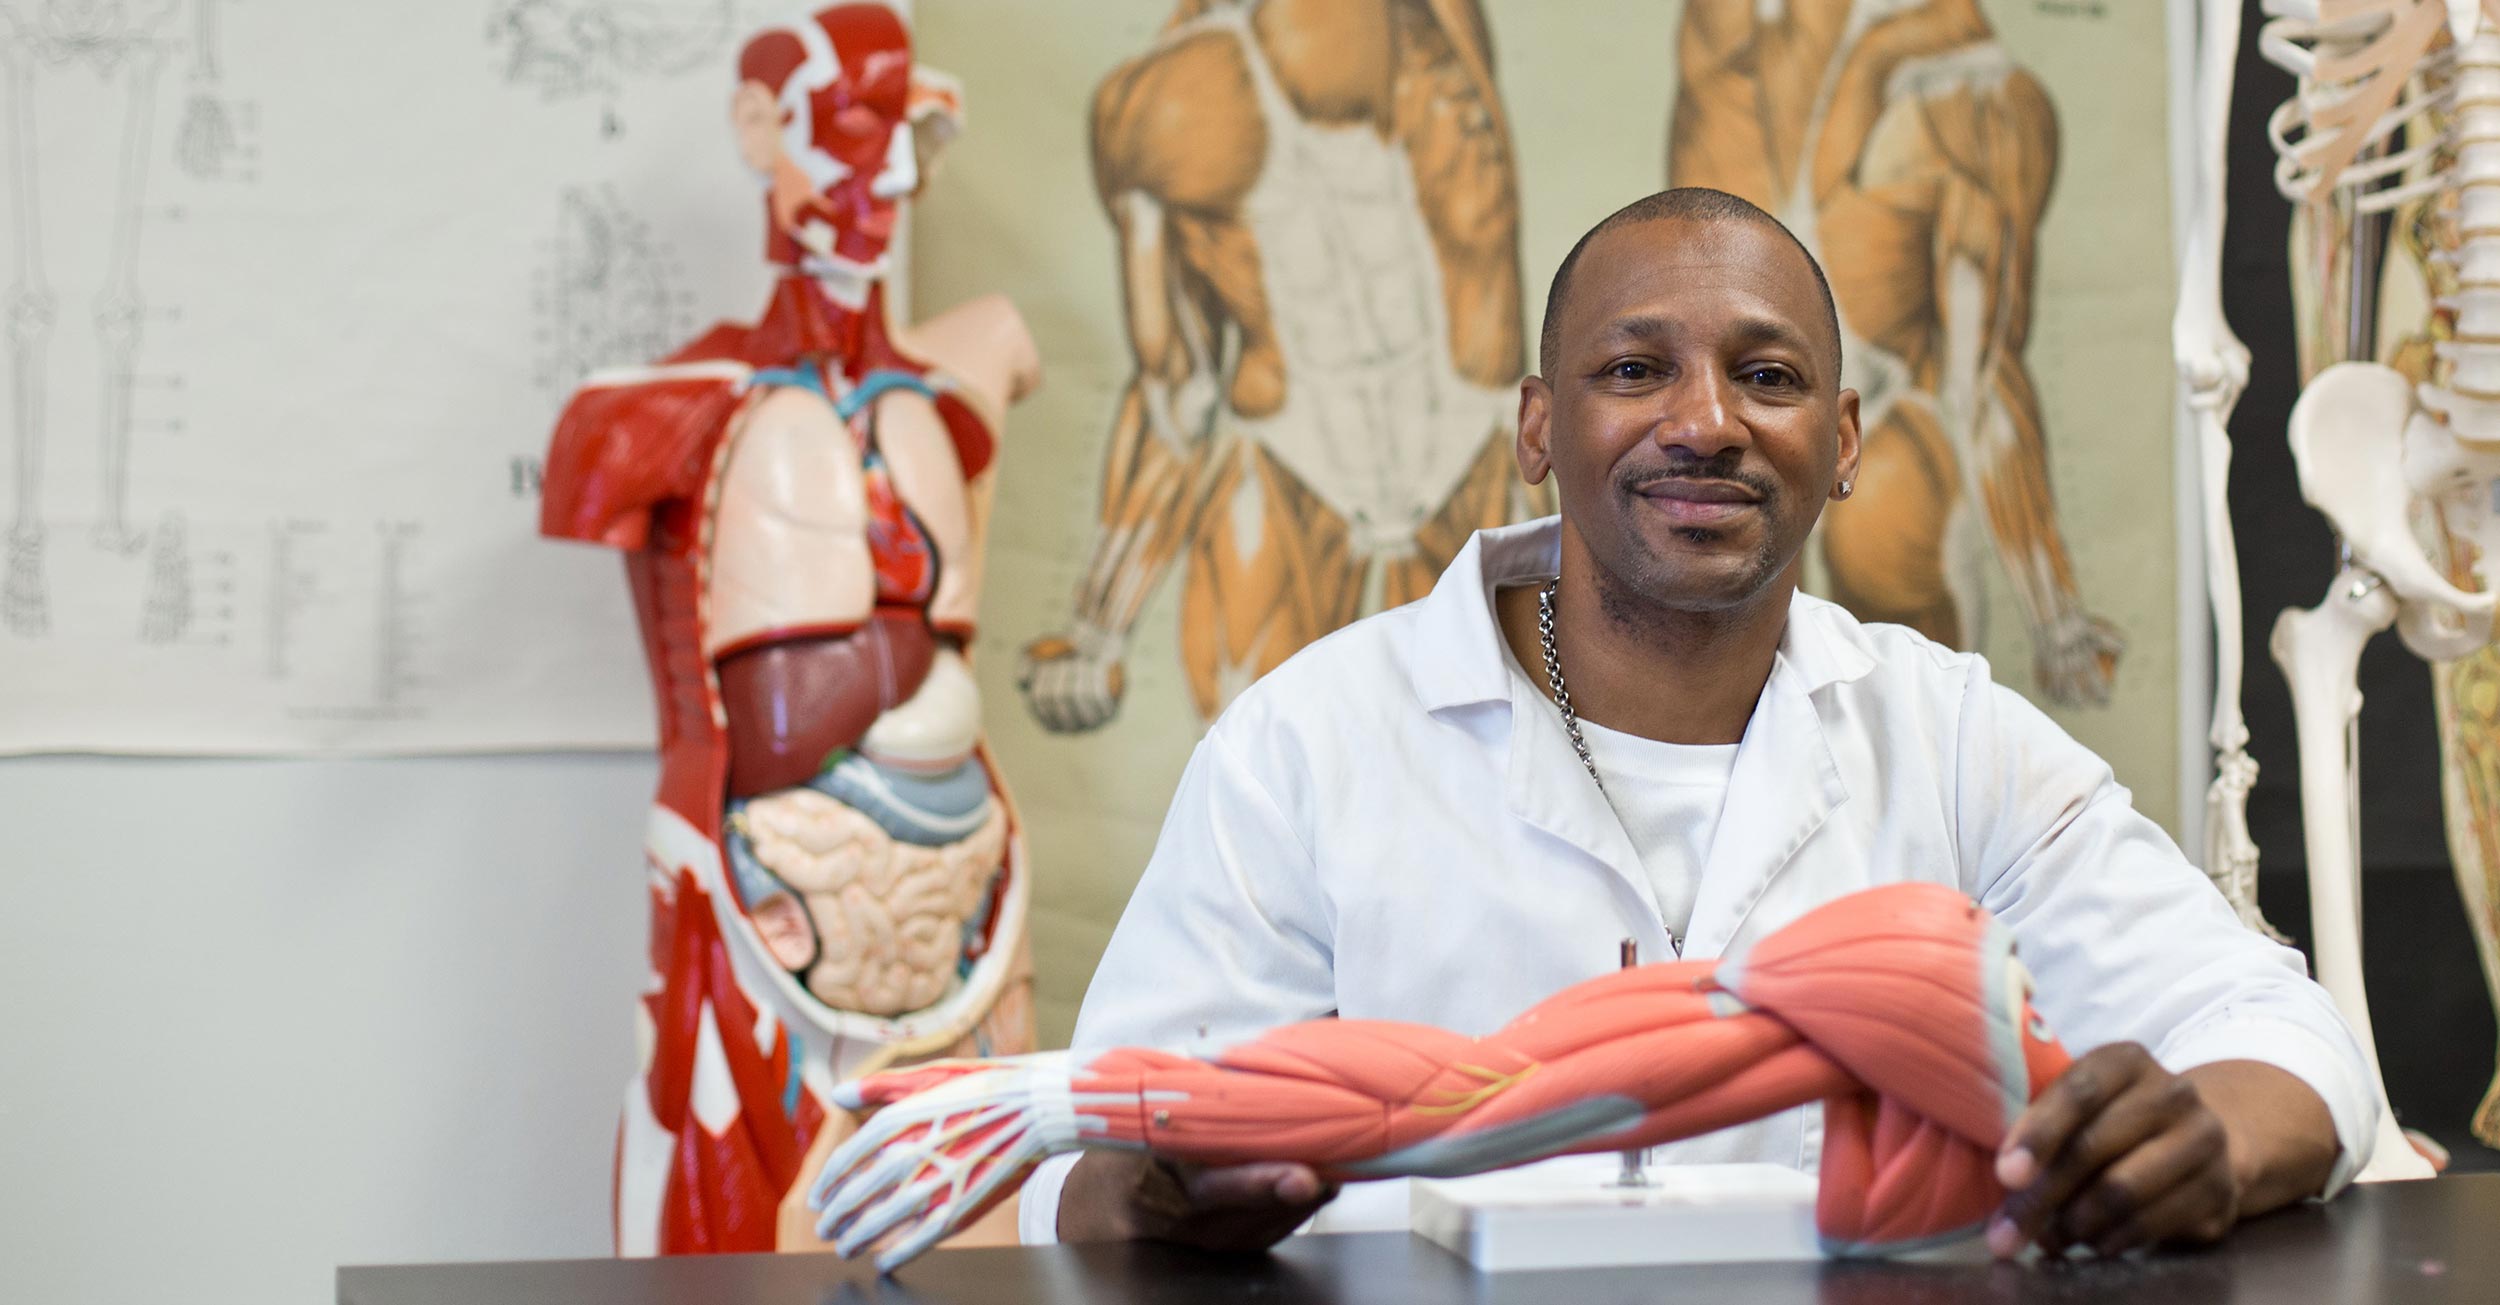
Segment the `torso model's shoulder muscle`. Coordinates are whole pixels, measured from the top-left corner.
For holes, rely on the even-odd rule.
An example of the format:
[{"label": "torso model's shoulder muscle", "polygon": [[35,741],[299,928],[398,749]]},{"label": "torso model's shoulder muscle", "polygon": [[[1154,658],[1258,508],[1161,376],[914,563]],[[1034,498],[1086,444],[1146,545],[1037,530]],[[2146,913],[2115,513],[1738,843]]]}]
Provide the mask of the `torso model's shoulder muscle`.
[{"label": "torso model's shoulder muscle", "polygon": [[540,533],[631,550],[644,545],[653,507],[696,491],[727,422],[742,398],[751,369],[740,362],[718,361],[627,369],[593,375],[566,405],[551,441],[542,494]]},{"label": "torso model's shoulder muscle", "polygon": [[985,295],[887,337],[880,331],[872,340],[872,362],[881,367],[904,370],[920,376],[956,450],[963,480],[971,481],[989,467],[995,456],[997,435],[1008,407],[1028,394],[1040,381],[1039,352],[1019,312],[1001,295]]}]

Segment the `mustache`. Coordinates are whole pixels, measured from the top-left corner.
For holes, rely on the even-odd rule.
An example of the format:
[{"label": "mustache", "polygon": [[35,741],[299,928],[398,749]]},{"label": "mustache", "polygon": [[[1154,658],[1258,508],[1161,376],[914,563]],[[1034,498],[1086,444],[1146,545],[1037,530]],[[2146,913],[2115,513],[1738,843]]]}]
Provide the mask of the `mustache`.
[{"label": "mustache", "polygon": [[1740,486],[1767,502],[1778,496],[1779,486],[1774,478],[1743,466],[1741,450],[1730,449],[1708,458],[1690,456],[1672,457],[1666,467],[1625,467],[1614,475],[1616,488],[1634,494],[1648,487],[1679,480],[1726,482]]}]

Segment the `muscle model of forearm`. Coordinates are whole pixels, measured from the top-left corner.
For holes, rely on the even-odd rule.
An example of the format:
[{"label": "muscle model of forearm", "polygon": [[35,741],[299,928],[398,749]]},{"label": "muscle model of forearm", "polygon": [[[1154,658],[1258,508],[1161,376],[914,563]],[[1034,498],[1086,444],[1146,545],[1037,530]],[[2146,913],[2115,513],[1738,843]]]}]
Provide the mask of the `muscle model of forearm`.
[{"label": "muscle model of forearm", "polygon": [[1722,959],[1636,967],[1564,990],[1488,1038],[1393,1022],[1330,1019],[1296,1024],[1202,1057],[1128,1048],[993,1061],[936,1062],[844,1085],[842,1105],[879,1112],[828,1161],[809,1197],[823,1214],[817,1230],[848,1256],[892,1236],[877,1262],[890,1270],[1006,1197],[1043,1156],[1083,1148],[1141,1149],[1171,1160],[1211,1164],[1291,1159],[1336,1179],[1461,1175],[1572,1153],[1662,1145],[1819,1100],[1827,1105],[1818,1222],[1828,1252],[1873,1254],[1977,1229],[2000,1200],[1993,1151],[2024,1108],[2069,1062],[2035,1012],[2007,930],[1967,898],[1935,884],[1901,884],[1866,891],[1815,910],[1748,950]]}]

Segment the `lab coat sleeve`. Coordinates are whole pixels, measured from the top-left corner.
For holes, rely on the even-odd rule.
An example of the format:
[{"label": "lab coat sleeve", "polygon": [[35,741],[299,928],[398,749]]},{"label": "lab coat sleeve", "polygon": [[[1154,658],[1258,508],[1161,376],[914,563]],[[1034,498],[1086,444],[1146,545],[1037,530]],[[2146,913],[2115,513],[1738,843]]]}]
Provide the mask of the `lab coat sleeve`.
[{"label": "lab coat sleeve", "polygon": [[[1279,1025],[1322,1017],[1335,1010],[1331,922],[1306,842],[1227,730],[1230,717],[1203,739],[1183,773],[1157,844],[1092,979],[1070,1045],[1077,1051],[1122,1046],[1172,1048],[1240,1042]],[[1044,1162],[1023,1189],[1018,1232],[1027,1245],[1055,1241],[1059,1196],[1074,1154]]]},{"label": "lab coat sleeve", "polygon": [[1962,699],[1955,794],[1963,887],[2012,929],[2020,957],[2038,983],[2037,1006],[2077,1054],[2110,1042],[2139,1042],[2171,1071],[2241,1058],[2276,1065],[2307,1083],[2326,1102],[2341,1152],[2323,1193],[2332,1196],[2367,1160],[2377,1124],[2378,1096],[2362,1050],[2326,992],[2308,978],[2303,956],[2242,926],[2222,896],[2156,824],[2138,812],[2105,763],[2019,696],[1991,681],[1984,661],[1973,657]]}]

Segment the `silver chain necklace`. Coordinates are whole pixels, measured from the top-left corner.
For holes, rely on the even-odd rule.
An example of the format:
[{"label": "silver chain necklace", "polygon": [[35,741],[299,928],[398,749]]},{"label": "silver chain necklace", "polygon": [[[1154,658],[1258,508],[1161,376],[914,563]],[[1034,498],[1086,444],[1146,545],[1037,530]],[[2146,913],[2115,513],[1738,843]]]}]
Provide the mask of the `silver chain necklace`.
[{"label": "silver chain necklace", "polygon": [[1573,710],[1557,652],[1554,628],[1554,602],[1559,584],[1559,575],[1548,580],[1540,589],[1538,626],[1544,666],[1551,691],[1572,744],[1593,782],[1603,796],[1604,786]]}]

